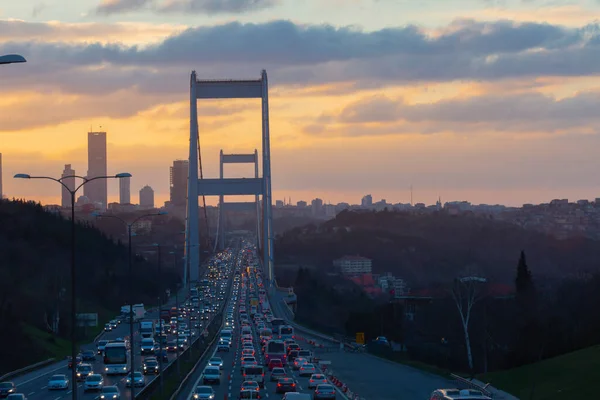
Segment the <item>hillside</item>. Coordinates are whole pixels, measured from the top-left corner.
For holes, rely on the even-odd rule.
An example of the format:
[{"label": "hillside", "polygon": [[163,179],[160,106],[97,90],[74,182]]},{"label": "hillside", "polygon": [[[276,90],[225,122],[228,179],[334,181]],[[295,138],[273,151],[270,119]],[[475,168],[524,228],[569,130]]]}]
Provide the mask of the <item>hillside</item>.
[{"label": "hillside", "polygon": [[597,372],[600,368],[600,346],[594,346],[552,358],[536,363],[508,370],[491,373],[483,375],[480,379],[512,394],[521,399],[548,400],[578,399],[593,398],[596,394]]},{"label": "hillside", "polygon": [[[62,355],[70,327],[70,222],[59,215],[46,212],[39,204],[2,200],[0,204],[0,294],[0,340],[11,345],[0,347],[0,374],[57,354]],[[130,297],[126,247],[117,245],[110,238],[94,228],[78,224],[76,231],[76,247],[78,306],[78,312],[97,312],[101,321],[105,321],[117,313],[121,305],[126,304]],[[136,258],[135,263],[135,288],[132,294],[136,302],[154,304],[158,293],[157,287],[156,265]],[[58,307],[61,316],[58,335],[48,334],[53,316]],[[172,288],[177,278],[171,273],[163,272],[162,282]]]},{"label": "hillside", "polygon": [[490,279],[499,282],[511,282],[514,277],[514,266],[521,250],[526,250],[530,264],[536,276],[547,281],[568,275],[574,275],[582,271],[597,271],[600,264],[600,248],[593,240],[583,239],[558,240],[540,233],[526,230],[507,223],[471,216],[450,216],[443,213],[420,215],[397,212],[356,212],[344,211],[335,218],[320,225],[311,225],[292,229],[278,236],[275,246],[277,263],[313,264],[323,268],[329,268],[333,259],[346,255],[358,254],[373,259],[374,273],[391,272],[406,279],[414,287],[425,286],[450,280],[467,265],[474,265]]}]

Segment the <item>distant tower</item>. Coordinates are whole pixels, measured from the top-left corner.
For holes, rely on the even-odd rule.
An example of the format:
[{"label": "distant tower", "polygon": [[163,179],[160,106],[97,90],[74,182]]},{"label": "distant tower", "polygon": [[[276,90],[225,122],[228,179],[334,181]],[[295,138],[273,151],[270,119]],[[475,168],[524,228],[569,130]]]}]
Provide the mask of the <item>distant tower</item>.
[{"label": "distant tower", "polygon": [[186,206],[187,202],[187,187],[189,164],[189,160],[175,160],[172,167],[170,169],[170,200],[172,205],[179,206]]},{"label": "distant tower", "polygon": [[2,153],[0,153],[0,200],[3,199],[3,195],[2,178]]},{"label": "distant tower", "polygon": [[131,204],[130,179],[130,177],[126,177],[124,178],[120,178],[119,181],[119,192],[120,204]]},{"label": "distant tower", "polygon": [[[63,183],[71,190],[75,190],[75,177],[66,178],[64,177],[70,176],[74,176],[76,173],[74,169],[72,169],[71,164],[65,164],[65,166],[61,176]],[[62,188],[61,205],[64,208],[71,208],[71,193],[64,187]]]},{"label": "distant tower", "polygon": [[[88,164],[87,179],[107,175],[107,137],[106,132],[88,132]],[[101,203],[103,208],[107,207],[107,179],[99,179],[84,185],[84,195],[93,203]]]},{"label": "distant tower", "polygon": [[154,191],[150,186],[146,185],[139,192],[139,201],[140,207],[145,208],[154,208]]}]

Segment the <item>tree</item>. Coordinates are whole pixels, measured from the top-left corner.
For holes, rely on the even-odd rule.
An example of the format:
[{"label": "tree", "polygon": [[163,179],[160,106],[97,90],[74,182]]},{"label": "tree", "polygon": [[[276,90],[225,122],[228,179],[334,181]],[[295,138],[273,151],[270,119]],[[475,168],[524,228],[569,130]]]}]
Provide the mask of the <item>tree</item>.
[{"label": "tree", "polygon": [[474,371],[473,358],[469,333],[469,325],[472,315],[474,305],[483,298],[482,291],[482,284],[488,281],[484,278],[475,276],[468,274],[467,275],[455,279],[453,288],[451,293],[459,312],[465,337],[465,344],[467,355],[468,365],[471,372]]},{"label": "tree", "polygon": [[535,288],[531,272],[528,267],[526,261],[526,257],[524,251],[521,251],[517,269],[517,275],[515,279],[516,299],[521,311],[531,316],[534,311],[533,309],[535,301]]}]

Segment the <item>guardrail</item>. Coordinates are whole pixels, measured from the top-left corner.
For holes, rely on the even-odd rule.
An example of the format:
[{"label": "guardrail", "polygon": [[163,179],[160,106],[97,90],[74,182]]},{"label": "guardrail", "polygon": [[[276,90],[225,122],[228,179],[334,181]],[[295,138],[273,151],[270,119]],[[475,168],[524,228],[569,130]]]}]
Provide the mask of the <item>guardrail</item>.
[{"label": "guardrail", "polygon": [[[211,349],[212,345],[218,336],[218,333],[222,325],[223,312],[227,302],[224,302],[217,313],[213,315],[207,326],[203,329],[209,333],[209,344],[205,343],[205,347],[192,369],[182,380],[180,384],[173,394],[169,398],[170,400],[176,397],[196,370],[197,366],[201,363],[206,356],[207,352]],[[160,389],[160,374],[137,393],[135,398],[144,400],[149,399]],[[163,379],[167,379],[172,376],[177,367],[177,358],[162,370]],[[189,355],[189,351],[194,347],[202,335],[199,335],[191,344],[189,347],[179,354],[180,359]],[[230,278],[228,290],[231,290],[232,278]],[[215,329],[215,322],[218,322]]]},{"label": "guardrail", "polygon": [[491,397],[493,397],[493,396],[492,392],[487,389],[491,385],[488,383],[484,385],[483,386],[479,384],[461,376],[455,374],[451,374],[451,377],[459,383],[463,385],[468,386],[468,388],[480,390],[484,395]]},{"label": "guardrail", "polygon": [[19,375],[25,373],[30,372],[34,370],[45,366],[51,364],[57,360],[54,358],[49,358],[49,359],[30,365],[14,371],[12,371],[2,376],[0,376],[0,381],[4,381],[5,380]]}]

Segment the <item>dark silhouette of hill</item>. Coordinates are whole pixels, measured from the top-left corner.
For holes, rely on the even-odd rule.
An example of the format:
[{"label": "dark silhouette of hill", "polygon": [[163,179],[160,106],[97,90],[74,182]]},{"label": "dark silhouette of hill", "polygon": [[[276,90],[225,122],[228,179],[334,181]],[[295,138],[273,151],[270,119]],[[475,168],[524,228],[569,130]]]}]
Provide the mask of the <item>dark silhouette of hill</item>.
[{"label": "dark silhouette of hill", "polygon": [[538,278],[547,280],[586,271],[597,271],[600,264],[600,248],[595,241],[588,239],[578,239],[558,240],[542,233],[526,230],[511,224],[469,215],[451,216],[442,212],[422,215],[392,211],[374,212],[343,211],[336,218],[319,225],[313,224],[292,229],[278,236],[275,247],[277,263],[313,264],[323,268],[331,268],[332,260],[344,255],[360,255],[373,259],[373,269],[374,273],[391,272],[405,279],[414,287],[448,282],[467,266],[475,266],[491,280],[498,282],[511,282],[514,277],[514,261],[523,249],[527,252],[531,265],[535,265],[535,273]]},{"label": "dark silhouette of hill", "polygon": [[[70,221],[55,213],[46,212],[41,205],[30,202],[1,200],[0,205],[0,327],[0,339],[5,345],[0,348],[0,374],[48,357],[52,355],[48,349],[69,338],[70,324],[70,276],[71,226]],[[131,297],[136,303],[155,304],[158,294],[156,265],[140,259],[134,261],[134,289],[132,294],[129,290],[127,248],[86,223],[78,223],[76,229],[76,249],[78,313],[97,312],[102,322],[115,316],[123,304],[129,304]],[[59,333],[46,339],[39,339],[47,335],[28,335],[32,331],[49,331],[52,318],[58,307],[60,311]],[[178,278],[171,272],[163,270],[162,281],[165,286],[173,288]]]}]

